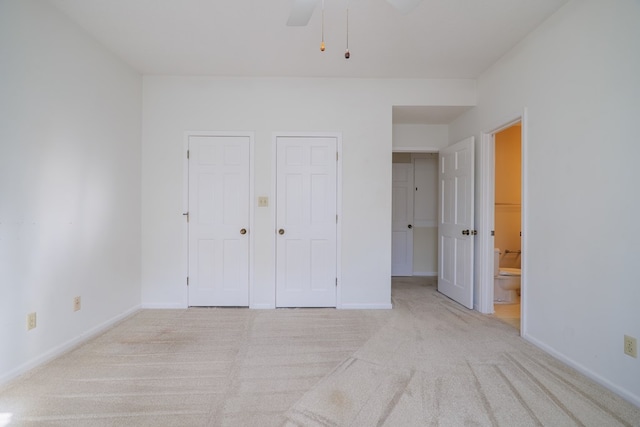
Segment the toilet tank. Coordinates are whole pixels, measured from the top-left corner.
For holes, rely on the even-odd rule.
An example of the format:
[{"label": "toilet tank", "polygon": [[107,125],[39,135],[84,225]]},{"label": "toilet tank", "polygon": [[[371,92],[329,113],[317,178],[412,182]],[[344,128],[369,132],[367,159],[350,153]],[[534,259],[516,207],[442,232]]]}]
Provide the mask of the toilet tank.
[{"label": "toilet tank", "polygon": [[500,249],[498,248],[494,248],[494,260],[493,265],[494,277],[497,277],[499,274],[500,251]]}]

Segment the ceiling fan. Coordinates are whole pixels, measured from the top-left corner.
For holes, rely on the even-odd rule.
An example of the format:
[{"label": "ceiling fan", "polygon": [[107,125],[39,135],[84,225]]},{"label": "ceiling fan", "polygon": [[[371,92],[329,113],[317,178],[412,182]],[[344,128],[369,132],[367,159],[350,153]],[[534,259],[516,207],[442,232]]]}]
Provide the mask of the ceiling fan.
[{"label": "ceiling fan", "polygon": [[[306,26],[312,16],[313,12],[320,0],[293,0],[293,4],[289,18],[287,22],[287,26]],[[387,0],[388,2],[402,13],[407,14],[417,7],[421,0]]]}]

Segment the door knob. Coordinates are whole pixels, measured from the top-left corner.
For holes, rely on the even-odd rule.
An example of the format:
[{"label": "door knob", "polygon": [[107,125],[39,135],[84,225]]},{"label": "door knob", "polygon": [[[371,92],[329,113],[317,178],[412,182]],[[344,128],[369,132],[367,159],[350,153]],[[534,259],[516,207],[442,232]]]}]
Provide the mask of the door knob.
[{"label": "door knob", "polygon": [[462,234],[465,235],[470,235],[470,230],[466,229],[467,230],[462,230]]},{"label": "door knob", "polygon": [[285,230],[283,229],[279,229],[278,233],[281,235],[284,235],[285,234]]},{"label": "door knob", "polygon": [[241,236],[242,235],[245,235],[247,232],[248,231],[244,228],[243,227],[240,231]]},{"label": "door knob", "polygon": [[412,225],[410,223],[408,226],[409,229],[412,229]]}]

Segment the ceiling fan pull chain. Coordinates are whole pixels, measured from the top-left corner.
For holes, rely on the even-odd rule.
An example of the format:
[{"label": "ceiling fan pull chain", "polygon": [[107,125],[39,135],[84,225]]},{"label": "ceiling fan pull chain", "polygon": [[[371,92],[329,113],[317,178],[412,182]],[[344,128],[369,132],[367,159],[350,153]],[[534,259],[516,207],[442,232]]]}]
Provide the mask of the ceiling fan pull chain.
[{"label": "ceiling fan pull chain", "polygon": [[346,42],[345,59],[349,59],[350,57],[349,44],[349,13],[348,0],[347,0],[346,15]]},{"label": "ceiling fan pull chain", "polygon": [[323,52],[325,51],[324,32],[324,17],[325,13],[324,0],[322,0],[322,15],[321,34],[321,38],[320,51]]}]

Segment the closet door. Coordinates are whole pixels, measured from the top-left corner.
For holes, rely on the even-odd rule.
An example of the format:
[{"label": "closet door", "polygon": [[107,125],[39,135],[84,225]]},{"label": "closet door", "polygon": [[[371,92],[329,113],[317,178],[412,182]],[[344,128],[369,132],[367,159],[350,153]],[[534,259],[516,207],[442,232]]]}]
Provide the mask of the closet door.
[{"label": "closet door", "polygon": [[391,274],[394,276],[411,276],[413,267],[413,208],[414,204],[413,165],[410,163],[393,163],[392,168],[392,267]]},{"label": "closet door", "polygon": [[413,274],[423,276],[436,276],[438,271],[438,237],[437,233],[438,225],[438,160],[436,154],[421,154],[420,157],[414,157],[414,216],[413,223],[414,255]]},{"label": "closet door", "polygon": [[189,275],[188,300],[190,306],[249,306],[249,232],[250,210],[250,148],[251,138],[247,136],[189,136]]},{"label": "closet door", "polygon": [[276,307],[336,307],[337,297],[337,137],[277,137],[276,142],[276,201]]}]

